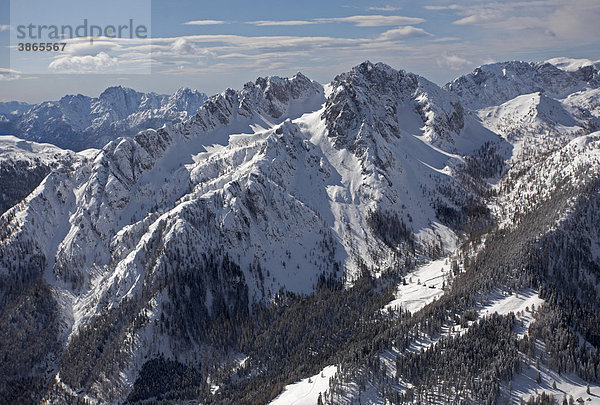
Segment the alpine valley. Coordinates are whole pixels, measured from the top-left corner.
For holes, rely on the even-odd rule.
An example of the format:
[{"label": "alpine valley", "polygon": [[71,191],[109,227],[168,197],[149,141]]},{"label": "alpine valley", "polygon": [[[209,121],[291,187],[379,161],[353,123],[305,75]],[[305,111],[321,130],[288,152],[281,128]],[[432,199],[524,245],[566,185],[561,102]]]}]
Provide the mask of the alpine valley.
[{"label": "alpine valley", "polygon": [[567,403],[600,399],[600,62],[559,58],[543,62],[509,62],[486,65],[441,87],[423,77],[379,63],[364,62],[323,85],[299,73],[290,78],[266,77],[211,97],[185,88],[168,97],[113,86],[96,98],[77,95],[35,105],[0,103],[0,224],[0,403],[177,403],[228,404]]}]

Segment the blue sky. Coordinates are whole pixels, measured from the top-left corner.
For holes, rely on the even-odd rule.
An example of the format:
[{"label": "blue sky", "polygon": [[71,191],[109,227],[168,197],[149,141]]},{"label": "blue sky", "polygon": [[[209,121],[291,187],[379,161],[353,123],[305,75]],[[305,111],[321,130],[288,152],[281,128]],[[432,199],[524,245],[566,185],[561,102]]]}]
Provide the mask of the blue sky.
[{"label": "blue sky", "polygon": [[193,87],[212,95],[228,87],[237,88],[259,76],[272,75],[289,76],[299,71],[320,82],[328,82],[336,75],[367,59],[384,62],[394,67],[412,71],[442,84],[485,63],[508,60],[541,60],[562,56],[600,60],[600,0],[465,1],[454,2],[443,0],[405,1],[323,1],[307,0],[302,2],[233,0],[227,1],[106,0],[99,2],[16,0],[27,16],[39,24],[79,23],[86,18],[105,25],[122,18],[134,18],[146,22],[151,31],[151,39],[95,38],[93,45],[86,39],[69,39],[65,52],[17,54],[11,59],[9,51],[10,38],[24,18],[11,18],[10,0],[0,0],[0,100],[19,100],[33,102],[59,98],[66,93],[79,93],[96,96],[106,87],[118,84],[144,91],[171,93],[180,87]]}]

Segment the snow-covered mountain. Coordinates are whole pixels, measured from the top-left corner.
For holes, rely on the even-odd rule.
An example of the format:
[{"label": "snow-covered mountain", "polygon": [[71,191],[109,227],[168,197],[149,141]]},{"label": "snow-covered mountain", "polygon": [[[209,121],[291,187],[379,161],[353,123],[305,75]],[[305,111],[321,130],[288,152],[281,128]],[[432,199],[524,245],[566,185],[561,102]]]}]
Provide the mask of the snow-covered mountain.
[{"label": "snow-covered mountain", "polygon": [[[10,124],[3,127],[4,133],[16,135],[21,138],[38,142],[50,143],[63,148],[79,150],[104,146],[108,142],[118,136],[129,136],[148,128],[158,128],[167,122],[181,122],[194,114],[207,98],[205,94],[184,87],[171,95],[160,95],[153,93],[141,93],[131,89],[116,86],[108,88],[97,98],[80,95],[66,95],[58,101],[49,101],[34,105],[22,105],[14,106],[8,102],[0,106],[0,112]],[[2,113],[3,110],[11,111],[11,115]]]},{"label": "snow-covered mountain", "polygon": [[[369,61],[336,78],[326,89],[300,74],[290,79],[262,78],[238,91],[229,90],[208,100],[191,119],[183,124],[143,131],[134,137],[114,140],[99,151],[91,163],[68,173],[52,173],[22,205],[5,214],[2,265],[6,275],[28,271],[40,274],[58,295],[71,297],[63,304],[61,322],[71,327],[64,334],[67,338],[100,314],[132,297],[147,295],[135,311],[144,311],[151,321],[140,329],[132,330],[134,349],[126,361],[131,370],[139,370],[141,358],[159,352],[146,338],[159,334],[151,320],[172,317],[166,304],[181,301],[187,306],[205,307],[193,320],[181,319],[179,328],[187,329],[224,311],[247,311],[249,303],[272,300],[277,292],[311,293],[320,279],[355,279],[363,269],[390,269],[425,251],[435,255],[454,248],[460,231],[445,224],[440,209],[461,211],[471,190],[452,177],[453,171],[462,164],[462,155],[500,137],[482,128],[473,114],[466,114],[456,99],[425,79]],[[170,293],[163,285],[173,274],[189,273],[201,286],[193,298]],[[167,337],[160,342],[161,352],[183,360],[194,354],[199,336],[189,336],[186,350],[177,336]],[[74,388],[91,387],[91,381],[79,381]],[[21,260],[23,244],[33,247]],[[94,395],[105,396],[107,391],[94,389]],[[40,257],[45,265],[31,267]]]},{"label": "snow-covered mountain", "polygon": [[[18,330],[20,334],[0,336],[0,357],[6,364],[5,381],[22,383],[28,378],[31,396],[54,402],[82,399],[104,402],[142,401],[155,398],[200,398],[217,403],[262,403],[273,398],[286,382],[327,369],[329,391],[321,398],[333,403],[349,402],[364,391],[381,403],[387,398],[419,399],[422,392],[436,392],[440,402],[465,396],[477,402],[501,397],[500,382],[518,374],[519,348],[530,347],[523,334],[512,335],[509,316],[476,322],[483,301],[499,289],[538,289],[546,295],[530,302],[545,302],[551,318],[564,309],[555,302],[563,289],[548,274],[565,278],[569,273],[555,263],[579,266],[582,281],[597,278],[597,229],[589,225],[581,238],[577,233],[585,218],[596,221],[598,166],[598,70],[591,64],[575,67],[561,59],[562,64],[513,62],[484,66],[442,88],[424,78],[380,63],[363,62],[324,86],[299,73],[290,78],[266,77],[211,97],[198,107],[192,92],[180,91],[166,100],[112,87],[94,101],[78,95],[29,109],[31,127],[67,123],[75,131],[109,131],[105,147],[76,154],[7,137],[4,155],[28,159],[25,149],[48,156],[50,172],[30,194],[0,217],[0,330]],[[463,361],[462,371],[480,376],[463,386],[462,374],[449,375],[433,361]],[[593,304],[576,328],[594,346]],[[166,125],[117,138],[155,116],[159,110]],[[540,339],[547,338],[541,314],[524,318]],[[460,350],[494,346],[494,359],[467,355]],[[561,245],[554,260],[540,260],[536,248]],[[569,308],[597,294],[588,285]],[[10,398],[22,398],[17,390],[0,385]],[[420,361],[432,376],[413,372]],[[435,259],[414,273],[415,282],[407,272]],[[350,387],[346,396],[338,394],[343,383]],[[417,344],[428,350],[408,353]],[[63,155],[66,164],[52,166]],[[434,352],[441,341],[447,350]]]},{"label": "snow-covered mountain", "polygon": [[463,104],[472,109],[478,109],[484,107],[501,104],[520,95],[542,92],[553,98],[563,98],[578,91],[589,89],[598,88],[600,81],[599,69],[593,64],[582,66],[574,70],[564,70],[549,62],[523,62],[513,61],[485,65],[475,69],[472,73],[458,78],[445,86],[446,89],[460,97]]},{"label": "snow-covered mountain", "polygon": [[587,59],[580,58],[582,59],[563,57],[557,57],[545,61],[557,67],[562,70],[569,71],[575,71],[583,67],[589,66],[593,66],[597,69],[600,68],[600,60],[594,61]]},{"label": "snow-covered mountain", "polygon": [[463,104],[477,114],[485,127],[509,140],[514,146],[513,154],[517,155],[524,144],[536,143],[555,142],[588,134],[600,129],[600,79],[598,65],[588,60],[576,60],[565,58],[556,58],[545,62],[530,63],[522,62],[506,62],[481,66],[472,73],[458,78],[444,86],[448,91],[458,96]]},{"label": "snow-covered mountain", "polygon": [[43,179],[52,171],[60,171],[70,169],[85,158],[73,152],[64,150],[49,144],[40,144],[24,140],[11,136],[0,136],[0,213],[3,213],[21,200],[38,186]]},{"label": "snow-covered mountain", "polygon": [[597,128],[599,121],[594,117],[577,117],[577,106],[572,103],[572,98],[562,102],[548,96],[544,93],[539,92],[518,96],[498,106],[487,107],[479,110],[479,115],[486,126],[493,131],[513,140],[527,136],[574,136],[583,135],[587,131]]}]

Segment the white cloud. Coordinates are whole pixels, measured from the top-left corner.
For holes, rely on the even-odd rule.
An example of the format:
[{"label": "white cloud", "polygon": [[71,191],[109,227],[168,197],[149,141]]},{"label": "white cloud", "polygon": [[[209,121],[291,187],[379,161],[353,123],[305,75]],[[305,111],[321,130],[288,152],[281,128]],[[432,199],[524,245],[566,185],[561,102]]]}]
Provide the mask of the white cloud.
[{"label": "white cloud", "polygon": [[106,38],[95,39],[92,43],[86,38],[78,39],[73,40],[66,40],[67,44],[65,47],[64,53],[75,56],[97,55],[101,52],[112,53],[119,50],[120,48],[119,44],[112,42]]},{"label": "white cloud", "polygon": [[195,20],[191,21],[188,21],[183,24],[187,25],[216,25],[225,24],[225,21],[217,20]]},{"label": "white cloud", "polygon": [[[589,17],[595,21],[600,15],[600,3],[595,0],[579,0],[575,2],[568,0],[530,0],[532,1],[474,2],[467,6],[454,4],[449,6],[425,6],[426,9],[434,10],[453,9],[462,17],[452,23],[456,25],[482,25],[486,27],[492,26],[499,29],[516,30],[529,30],[544,27],[545,32],[551,29],[552,15],[561,15],[561,19],[554,21],[560,24],[561,20],[566,25],[579,26],[582,18]],[[567,23],[570,16],[578,16]]]},{"label": "white cloud", "polygon": [[379,27],[397,25],[403,25],[418,24],[424,22],[424,19],[415,17],[397,16],[371,15],[353,15],[355,16],[340,17],[316,18],[312,20],[268,20],[252,21],[245,23],[260,26],[296,26],[314,24],[337,23],[350,23],[360,27]]},{"label": "white cloud", "polygon": [[379,40],[399,40],[411,38],[422,37],[428,37],[433,35],[429,33],[424,30],[424,29],[411,26],[406,26],[386,31],[379,36]]},{"label": "white cloud", "polygon": [[450,69],[456,71],[466,68],[471,62],[463,57],[453,54],[444,53],[438,61],[438,65],[441,67]]},{"label": "white cloud", "polygon": [[466,25],[477,24],[481,24],[489,20],[480,15],[471,15],[454,21],[453,24],[458,25]]},{"label": "white cloud", "polygon": [[180,55],[193,54],[197,53],[197,50],[194,44],[185,38],[177,38],[173,43],[171,48],[173,52]]},{"label": "white cloud", "polygon": [[90,55],[82,56],[62,56],[52,61],[48,67],[51,70],[58,72],[92,72],[105,71],[116,68],[119,59],[111,57],[106,52],[101,52],[94,56]]},{"label": "white cloud", "polygon": [[425,21],[423,18],[414,17],[398,16],[370,15],[355,15],[355,16],[328,18],[319,18],[314,20],[316,21],[326,23],[336,22],[351,23],[359,27],[377,27],[397,25],[406,25],[419,24]]},{"label": "white cloud", "polygon": [[503,13],[497,10],[493,10],[491,9],[487,10],[483,9],[476,13],[467,16],[457,20],[452,23],[456,25],[461,25],[482,24],[493,21],[497,21],[503,18]]},{"label": "white cloud", "polygon": [[[271,59],[271,60],[279,58],[279,59],[283,58],[302,57],[310,56],[310,52],[296,51],[288,51],[286,52],[262,53],[258,56],[263,59]],[[220,55],[217,58],[221,60],[244,59],[256,59],[257,55],[250,54],[246,54],[239,52],[234,52],[236,53],[231,53]]]},{"label": "white cloud", "polygon": [[302,36],[253,36],[231,35],[190,35],[176,38],[152,38],[153,48],[153,53],[155,48],[162,47],[162,43],[172,44],[175,39],[182,38],[193,43],[197,46],[210,43],[210,50],[231,51],[235,49],[246,52],[253,51],[258,51],[263,52],[295,50],[297,51],[318,48],[352,46],[358,43],[371,41],[366,38],[359,39],[349,38],[345,38]]},{"label": "white cloud", "polygon": [[401,9],[398,7],[393,6],[389,5],[385,5],[387,6],[378,6],[380,7],[375,6],[367,8],[368,11],[396,11]]},{"label": "white cloud", "polygon": [[459,37],[438,37],[440,38],[435,38],[431,40],[432,42],[441,43],[446,42],[450,42],[461,41],[461,38]]},{"label": "white cloud", "polygon": [[239,48],[243,50],[264,50],[264,48],[270,48],[307,47],[316,46],[321,47],[329,45],[336,46],[350,46],[354,44],[371,41],[367,38],[346,38],[323,36],[253,36],[213,34],[204,34],[200,35],[191,35],[175,37],[156,37],[143,39],[139,38],[114,38],[109,41],[119,44],[124,49],[145,49],[152,43],[152,52],[159,51],[170,51],[175,40],[182,39],[195,44],[195,46],[203,46],[200,44],[210,44],[210,49],[215,49],[220,50],[224,48],[231,50],[231,48]]},{"label": "white cloud", "polygon": [[283,20],[279,21],[275,20],[260,20],[262,21],[257,21],[245,22],[248,24],[259,26],[295,26],[315,24],[317,23],[315,21],[299,20]]},{"label": "white cloud", "polygon": [[[258,69],[264,69],[276,62],[289,64],[294,70],[298,70],[298,57],[302,62],[311,59],[316,55],[327,53],[348,52],[362,45],[373,44],[373,38],[350,38],[286,36],[251,36],[229,35],[191,35],[177,38],[152,38],[153,47],[152,52],[153,68],[155,72],[172,73],[182,73],[175,69],[173,62],[176,57],[198,58],[197,63],[209,63],[201,70],[220,73],[231,70],[237,70],[242,67],[249,69],[253,66]],[[203,51],[199,54],[175,54],[173,48],[174,42],[178,40],[178,49],[190,51],[189,44]],[[133,39],[137,42],[132,48],[139,46],[146,46],[137,39]],[[191,69],[186,67],[185,72],[190,73]],[[133,40],[127,39],[124,42]]]},{"label": "white cloud", "polygon": [[10,25],[2,24],[0,24],[0,32],[8,31],[10,29]]}]

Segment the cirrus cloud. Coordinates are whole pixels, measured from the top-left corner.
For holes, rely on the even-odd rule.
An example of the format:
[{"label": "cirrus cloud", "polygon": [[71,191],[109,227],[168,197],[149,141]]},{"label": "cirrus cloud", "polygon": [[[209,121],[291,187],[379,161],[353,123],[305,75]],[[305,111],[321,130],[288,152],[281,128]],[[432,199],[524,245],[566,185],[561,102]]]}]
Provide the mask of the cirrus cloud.
[{"label": "cirrus cloud", "polygon": [[227,23],[225,21],[217,20],[191,20],[193,21],[188,21],[183,24],[188,25],[218,25]]},{"label": "cirrus cloud", "polygon": [[339,17],[316,18],[311,20],[262,20],[245,22],[248,24],[259,26],[295,26],[316,24],[339,23],[349,23],[359,27],[381,27],[397,25],[405,25],[420,24],[426,20],[422,18],[402,16],[370,15],[353,15],[355,16]]},{"label": "cirrus cloud", "polygon": [[351,23],[359,27],[377,27],[399,25],[410,25],[423,23],[425,19],[416,17],[398,16],[372,15],[355,15],[355,16],[327,18],[317,18],[315,21],[326,23],[333,23],[337,22],[346,23]]},{"label": "cirrus cloud", "polygon": [[315,24],[318,23],[314,21],[302,20],[261,20],[257,21],[246,22],[246,24],[260,26],[295,26]]}]

